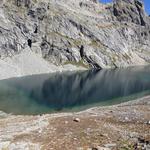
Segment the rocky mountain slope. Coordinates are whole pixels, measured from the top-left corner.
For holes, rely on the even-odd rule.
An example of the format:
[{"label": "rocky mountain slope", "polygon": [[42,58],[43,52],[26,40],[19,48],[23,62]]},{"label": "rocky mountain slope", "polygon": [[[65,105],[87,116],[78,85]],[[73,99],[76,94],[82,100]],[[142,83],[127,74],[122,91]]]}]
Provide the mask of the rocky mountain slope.
[{"label": "rocky mountain slope", "polygon": [[0,3],[0,69],[3,74],[6,72],[7,76],[13,74],[13,76],[30,74],[35,73],[40,73],[58,70],[60,66],[72,65],[84,68],[105,68],[122,67],[134,65],[142,65],[150,63],[150,17],[145,13],[143,4],[138,0],[116,0],[112,3],[106,4],[99,3],[98,0],[41,0],[1,0]]}]

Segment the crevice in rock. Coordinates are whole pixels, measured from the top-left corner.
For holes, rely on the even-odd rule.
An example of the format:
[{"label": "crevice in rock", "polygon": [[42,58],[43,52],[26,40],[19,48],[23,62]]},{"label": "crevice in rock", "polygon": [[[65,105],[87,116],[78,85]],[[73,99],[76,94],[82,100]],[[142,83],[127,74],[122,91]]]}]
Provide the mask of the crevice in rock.
[{"label": "crevice in rock", "polygon": [[84,46],[82,45],[80,49],[80,55],[82,59],[84,56]]},{"label": "crevice in rock", "polygon": [[29,10],[27,14],[29,16],[33,18],[36,18],[36,15],[34,10]]},{"label": "crevice in rock", "polygon": [[96,38],[91,31],[83,25],[78,23],[73,20],[70,19],[69,21],[76,29],[77,27],[77,31],[78,30],[85,36],[89,38],[91,38],[97,40],[97,36]]},{"label": "crevice in rock", "polygon": [[32,41],[33,40],[29,39],[27,41],[28,43],[28,45],[31,49],[32,45]]},{"label": "crevice in rock", "polygon": [[144,19],[144,15],[142,11],[143,11],[142,8],[143,8],[143,4],[141,2],[137,1],[136,2],[135,4],[139,14],[140,20],[140,22],[141,26],[145,26],[146,24],[145,20]]},{"label": "crevice in rock", "polygon": [[19,7],[24,6],[28,8],[30,7],[30,2],[31,4],[30,0],[23,0],[25,1],[21,0],[16,0],[15,5],[16,3],[17,7]]},{"label": "crevice in rock", "polygon": [[29,8],[30,6],[30,2],[31,4],[30,0],[25,0],[24,3],[25,7]]},{"label": "crevice in rock", "polygon": [[18,8],[19,7],[21,6],[21,0],[16,0],[16,4]]},{"label": "crevice in rock", "polygon": [[87,56],[86,55],[84,60],[93,68],[96,69],[102,69],[100,65],[99,67],[99,63],[98,65],[89,55],[89,57]]},{"label": "crevice in rock", "polygon": [[38,27],[36,26],[34,33],[38,33]]},{"label": "crevice in rock", "polygon": [[141,34],[142,38],[144,34],[142,32]]}]

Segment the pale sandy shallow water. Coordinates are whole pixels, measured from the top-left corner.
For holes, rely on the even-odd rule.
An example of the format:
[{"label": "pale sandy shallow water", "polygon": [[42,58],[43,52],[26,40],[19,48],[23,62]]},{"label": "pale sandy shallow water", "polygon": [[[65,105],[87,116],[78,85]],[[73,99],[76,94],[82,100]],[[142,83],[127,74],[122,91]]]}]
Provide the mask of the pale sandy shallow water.
[{"label": "pale sandy shallow water", "polygon": [[106,70],[96,71],[68,72],[64,73],[50,74],[36,75],[18,78],[14,78],[0,81],[0,110],[9,113],[23,115],[28,115],[49,113],[60,112],[67,112],[78,111],[97,106],[101,106],[117,104],[127,101],[145,96],[150,94],[150,66],[144,67],[134,67],[123,69]]}]

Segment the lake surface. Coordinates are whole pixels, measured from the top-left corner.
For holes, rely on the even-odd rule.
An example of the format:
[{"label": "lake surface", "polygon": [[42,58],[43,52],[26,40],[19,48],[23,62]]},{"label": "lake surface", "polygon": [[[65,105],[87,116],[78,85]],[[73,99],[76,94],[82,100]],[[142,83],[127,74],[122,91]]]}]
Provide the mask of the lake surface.
[{"label": "lake surface", "polygon": [[76,72],[71,72],[51,74],[37,75],[30,76],[18,78],[14,78],[0,81],[0,110],[1,110],[7,113],[20,114],[38,114],[60,112],[73,111],[77,111],[86,109],[95,106],[109,105],[116,104],[127,101],[144,96],[150,94],[150,67],[134,67],[125,69],[103,70],[97,71],[99,70]]}]

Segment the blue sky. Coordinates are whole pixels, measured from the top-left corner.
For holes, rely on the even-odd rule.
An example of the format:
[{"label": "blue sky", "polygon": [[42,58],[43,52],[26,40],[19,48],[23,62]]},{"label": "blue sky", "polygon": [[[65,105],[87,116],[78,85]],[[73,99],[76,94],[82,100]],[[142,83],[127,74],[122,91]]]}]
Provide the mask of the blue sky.
[{"label": "blue sky", "polygon": [[[145,9],[148,14],[150,14],[150,0],[143,0],[145,5]],[[105,2],[105,3],[113,1],[111,0],[100,0],[101,2]]]}]

